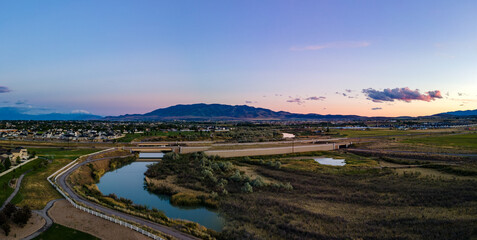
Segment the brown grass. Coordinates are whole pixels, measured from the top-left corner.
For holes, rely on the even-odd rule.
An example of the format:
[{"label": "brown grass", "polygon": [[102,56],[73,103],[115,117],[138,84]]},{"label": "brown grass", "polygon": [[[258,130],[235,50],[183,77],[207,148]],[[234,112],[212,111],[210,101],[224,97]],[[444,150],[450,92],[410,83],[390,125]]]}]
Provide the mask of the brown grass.
[{"label": "brown grass", "polygon": [[149,238],[133,230],[94,216],[73,207],[66,200],[62,200],[55,203],[53,207],[48,211],[54,222],[77,230],[85,232],[102,239],[133,240],[145,240]]}]

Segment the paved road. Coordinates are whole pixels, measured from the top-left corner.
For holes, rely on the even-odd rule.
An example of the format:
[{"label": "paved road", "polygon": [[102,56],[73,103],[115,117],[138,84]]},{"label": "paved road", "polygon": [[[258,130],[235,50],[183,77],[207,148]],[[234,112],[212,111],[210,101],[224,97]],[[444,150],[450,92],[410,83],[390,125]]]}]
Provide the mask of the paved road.
[{"label": "paved road", "polygon": [[97,161],[115,158],[116,157],[110,157],[98,159],[91,159],[95,155],[90,155],[87,160],[77,165],[58,177],[57,182],[61,187],[72,199],[89,207],[97,210],[107,215],[112,216],[116,216],[131,222],[146,226],[150,228],[174,237],[180,239],[192,240],[193,239],[199,239],[195,237],[166,226],[156,223],[134,216],[115,210],[111,209],[95,203],[90,202],[77,195],[72,189],[66,181],[66,180],[71,173],[80,167],[89,163]]},{"label": "paved road", "polygon": [[6,205],[7,204],[13,199],[18,192],[20,188],[20,186],[24,176],[29,172],[32,170],[30,170],[20,175],[20,176],[17,181],[15,190],[14,191],[5,201],[3,205],[1,206],[0,211],[3,210],[3,209]]},{"label": "paved road", "polygon": [[53,222],[53,221],[48,214],[48,210],[53,206],[53,204],[57,201],[62,199],[56,199],[47,203],[47,204],[44,209],[40,210],[33,210],[33,211],[45,219],[45,225],[34,233],[27,237],[22,240],[29,240],[33,239],[38,236],[42,233],[49,229],[52,226]]}]

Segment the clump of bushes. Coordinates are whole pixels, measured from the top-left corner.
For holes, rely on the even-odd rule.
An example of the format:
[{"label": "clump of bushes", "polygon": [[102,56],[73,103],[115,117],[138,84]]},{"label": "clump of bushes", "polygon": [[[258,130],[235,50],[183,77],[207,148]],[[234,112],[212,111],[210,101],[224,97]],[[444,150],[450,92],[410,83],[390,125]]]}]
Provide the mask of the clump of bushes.
[{"label": "clump of bushes", "polygon": [[[251,193],[255,191],[266,190],[268,189],[274,191],[281,190],[294,190],[290,183],[285,183],[267,184],[260,176],[252,179],[246,174],[238,169],[229,161],[225,161],[216,156],[208,156],[201,152],[196,153],[180,155],[173,153],[166,154],[161,162],[149,166],[145,174],[148,178],[165,179],[167,176],[176,175],[176,180],[175,184],[191,189],[208,193],[210,199],[216,199],[222,196],[227,196],[228,194],[243,193]],[[180,205],[196,205],[199,201],[193,196],[166,190],[161,186],[155,186],[149,183],[148,188],[154,192],[173,195],[171,202]],[[282,165],[280,161],[276,160],[272,160],[262,163],[269,168],[280,169]],[[245,161],[251,161],[249,157],[244,157]]]},{"label": "clump of bushes", "polygon": [[241,189],[243,191],[241,192],[248,193],[252,193],[253,191],[253,189],[251,185],[247,182],[246,182]]},{"label": "clump of bushes", "polygon": [[110,170],[114,170],[122,167],[126,165],[130,164],[136,160],[136,156],[128,156],[130,157],[120,158],[115,158],[110,160],[109,162],[109,166]]},{"label": "clump of bushes", "polygon": [[27,223],[31,217],[32,215],[31,209],[27,206],[19,208],[18,208],[14,205],[10,203],[8,203],[5,207],[0,213],[0,227],[4,232],[5,236],[8,236],[11,230],[10,221],[21,227],[24,227]]}]

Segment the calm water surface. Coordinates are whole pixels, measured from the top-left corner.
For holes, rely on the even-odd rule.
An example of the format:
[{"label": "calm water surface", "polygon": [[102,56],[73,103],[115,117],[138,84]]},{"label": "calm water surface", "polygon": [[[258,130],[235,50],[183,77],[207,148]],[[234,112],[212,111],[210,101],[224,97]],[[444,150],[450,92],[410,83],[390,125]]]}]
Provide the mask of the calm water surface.
[{"label": "calm water surface", "polygon": [[196,208],[187,208],[172,206],[169,201],[170,197],[166,195],[159,195],[148,192],[145,187],[144,178],[144,173],[147,169],[147,165],[152,164],[145,162],[133,162],[133,163],[111,172],[105,174],[97,185],[100,191],[105,195],[113,193],[120,197],[126,198],[131,200],[136,204],[140,204],[148,206],[150,208],[154,207],[164,212],[169,218],[178,219],[183,219],[196,222],[206,227],[217,231],[221,231],[225,221],[215,212],[204,207]]},{"label": "calm water surface", "polygon": [[314,158],[315,161],[323,165],[339,166],[343,166],[346,165],[345,159],[341,159],[325,158]]}]

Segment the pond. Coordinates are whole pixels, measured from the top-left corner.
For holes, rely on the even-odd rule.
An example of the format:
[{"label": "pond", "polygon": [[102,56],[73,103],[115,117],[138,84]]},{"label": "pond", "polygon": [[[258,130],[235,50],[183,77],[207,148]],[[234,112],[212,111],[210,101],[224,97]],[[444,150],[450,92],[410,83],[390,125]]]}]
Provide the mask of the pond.
[{"label": "pond", "polygon": [[314,158],[315,161],[323,165],[338,166],[342,166],[346,165],[346,163],[345,159],[341,159],[325,158]]},{"label": "pond", "polygon": [[206,227],[217,231],[221,231],[224,225],[224,219],[220,217],[218,213],[204,207],[177,207],[170,204],[170,197],[166,195],[160,195],[151,193],[146,189],[144,179],[144,173],[147,169],[147,165],[152,164],[147,162],[134,162],[131,164],[105,174],[97,185],[100,191],[105,195],[113,193],[119,197],[130,199],[136,204],[146,205],[150,208],[154,207],[164,212],[167,217],[175,219],[183,219],[196,222]]}]

